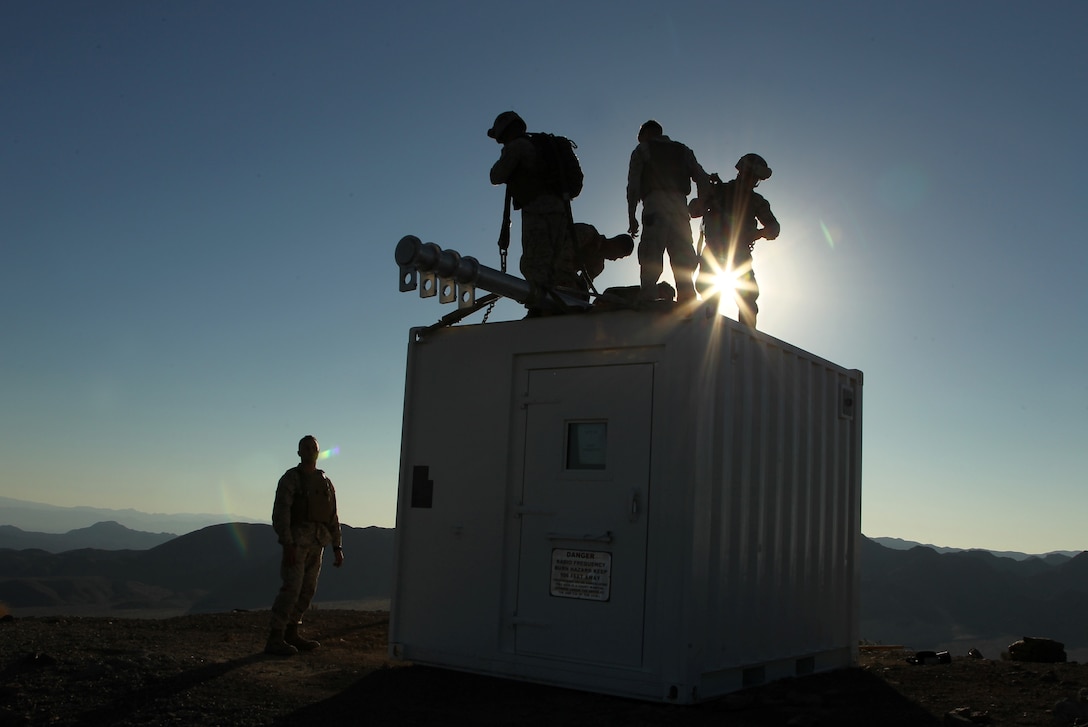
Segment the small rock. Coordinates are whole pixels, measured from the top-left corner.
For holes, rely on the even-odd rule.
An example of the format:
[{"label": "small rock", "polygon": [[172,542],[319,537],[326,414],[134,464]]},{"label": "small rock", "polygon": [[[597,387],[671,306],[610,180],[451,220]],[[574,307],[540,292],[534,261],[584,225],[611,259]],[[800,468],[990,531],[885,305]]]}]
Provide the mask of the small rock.
[{"label": "small rock", "polygon": [[1064,723],[1071,723],[1081,720],[1088,720],[1088,702],[1077,700],[1070,698],[1063,698],[1054,705],[1051,712],[1056,721]]},{"label": "small rock", "polygon": [[1009,645],[1008,652],[1011,659],[1017,661],[1044,663],[1067,662],[1067,657],[1063,643],[1048,638],[1032,637],[1025,637],[1019,641]]},{"label": "small rock", "polygon": [[951,725],[964,724],[976,725],[981,724],[989,724],[992,720],[987,712],[978,711],[968,707],[961,707],[952,710],[945,715],[944,722]]},{"label": "small rock", "polygon": [[20,665],[27,668],[37,668],[51,666],[57,664],[57,659],[46,653],[42,652],[35,652],[33,653],[24,655],[19,662]]}]

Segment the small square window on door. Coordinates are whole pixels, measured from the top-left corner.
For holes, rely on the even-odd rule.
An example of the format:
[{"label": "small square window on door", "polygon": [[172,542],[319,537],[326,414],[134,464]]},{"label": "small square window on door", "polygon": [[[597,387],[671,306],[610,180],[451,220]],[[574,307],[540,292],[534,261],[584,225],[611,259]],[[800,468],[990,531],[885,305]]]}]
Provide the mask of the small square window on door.
[{"label": "small square window on door", "polygon": [[566,459],[565,466],[567,470],[606,470],[607,458],[607,441],[608,421],[568,421],[566,437]]}]

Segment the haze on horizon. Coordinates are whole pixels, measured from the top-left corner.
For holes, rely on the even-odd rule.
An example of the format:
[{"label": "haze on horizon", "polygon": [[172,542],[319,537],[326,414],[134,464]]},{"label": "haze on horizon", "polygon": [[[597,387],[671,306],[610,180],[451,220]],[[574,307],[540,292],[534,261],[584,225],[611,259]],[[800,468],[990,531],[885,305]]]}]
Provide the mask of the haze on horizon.
[{"label": "haze on horizon", "polygon": [[[466,4],[408,0],[393,7],[285,2],[92,4],[48,0],[0,9],[0,168],[0,311],[1,495],[37,502],[159,512],[222,512],[265,520],[278,476],[294,464],[297,439],[308,432],[340,453],[323,464],[336,485],[343,519],[358,526],[394,526],[405,352],[409,327],[435,322],[449,308],[397,291],[393,247],[408,233],[494,265],[503,192],[486,178],[499,149],[484,133],[497,113],[513,107],[536,129],[574,138],[587,180],[574,215],[613,235],[626,229],[624,187],[637,127],[650,117],[694,150],[706,169],[729,177],[737,157],[752,150],[766,157],[775,174],[761,189],[783,225],[782,236],[756,247],[762,331],[864,374],[863,533],[952,546],[1039,553],[1084,549],[1088,424],[1085,190],[1088,64],[1082,38],[1088,4],[1061,2],[1030,6],[923,1],[909,4],[767,2],[759,4],[559,2],[546,13],[488,0]],[[637,282],[637,262],[629,258],[607,268],[600,287]],[[490,320],[519,319],[522,308],[504,300]],[[450,424],[491,432],[467,412]]]}]

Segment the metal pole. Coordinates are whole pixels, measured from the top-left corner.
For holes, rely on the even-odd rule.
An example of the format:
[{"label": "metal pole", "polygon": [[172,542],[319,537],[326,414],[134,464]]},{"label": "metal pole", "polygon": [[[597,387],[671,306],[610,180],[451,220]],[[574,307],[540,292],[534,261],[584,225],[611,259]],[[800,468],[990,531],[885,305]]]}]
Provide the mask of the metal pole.
[{"label": "metal pole", "polygon": [[[409,235],[402,238],[396,246],[395,257],[400,269],[400,292],[416,290],[421,277],[420,297],[431,297],[437,294],[443,303],[457,301],[459,308],[472,307],[475,302],[475,287],[524,303],[531,299],[534,291],[527,281],[480,264],[475,258],[461,255],[454,250],[444,250],[434,243],[424,243],[417,237]],[[547,309],[561,310],[565,307],[590,308],[590,301],[559,290],[552,293],[536,291],[539,299],[533,303]]]}]

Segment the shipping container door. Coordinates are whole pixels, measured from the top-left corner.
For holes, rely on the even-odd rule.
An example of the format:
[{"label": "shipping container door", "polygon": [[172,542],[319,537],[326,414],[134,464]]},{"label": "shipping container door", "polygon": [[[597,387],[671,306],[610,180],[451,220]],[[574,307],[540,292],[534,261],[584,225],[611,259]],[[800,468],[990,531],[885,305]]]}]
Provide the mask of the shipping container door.
[{"label": "shipping container door", "polygon": [[522,500],[517,512],[522,521],[515,624],[517,653],[637,667],[642,661],[642,647],[651,430],[653,364],[607,366],[527,370]]}]

